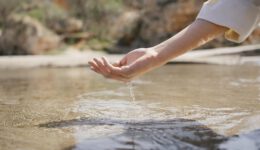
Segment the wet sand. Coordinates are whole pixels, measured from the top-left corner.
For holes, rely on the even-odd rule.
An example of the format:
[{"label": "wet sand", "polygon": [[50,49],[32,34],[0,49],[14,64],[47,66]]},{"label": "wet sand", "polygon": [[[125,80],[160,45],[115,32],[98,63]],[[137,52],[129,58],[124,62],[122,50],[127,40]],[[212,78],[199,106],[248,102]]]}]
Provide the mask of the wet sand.
[{"label": "wet sand", "polygon": [[[80,52],[75,50],[71,50],[64,54],[58,55],[48,55],[26,56],[0,56],[0,69],[3,70],[20,69],[43,68],[78,67],[84,66],[88,66],[88,61],[96,57],[106,56],[110,61],[114,62],[122,58],[122,55],[109,55],[105,53],[100,52],[88,51]],[[244,53],[251,53],[255,51],[260,49],[260,44],[255,45],[241,46],[236,47],[220,48],[205,50],[200,50],[192,51],[170,61],[169,63],[177,64],[207,64],[228,65],[241,65],[245,64],[256,65],[260,66],[260,56],[244,56]]]}]

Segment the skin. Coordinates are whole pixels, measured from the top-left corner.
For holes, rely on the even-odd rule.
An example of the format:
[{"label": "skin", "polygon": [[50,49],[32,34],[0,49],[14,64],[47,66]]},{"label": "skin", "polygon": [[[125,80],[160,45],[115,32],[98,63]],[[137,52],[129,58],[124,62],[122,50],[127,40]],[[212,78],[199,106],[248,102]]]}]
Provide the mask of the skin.
[{"label": "skin", "polygon": [[221,35],[228,30],[226,27],[220,26],[207,21],[200,19],[196,19],[193,23],[171,38],[153,47],[147,48],[142,48],[136,49],[132,51],[127,54],[118,62],[113,64],[108,61],[105,57],[99,58],[95,58],[89,62],[90,68],[97,73],[103,75],[104,77],[125,82],[131,81],[131,80],[167,63],[168,61],[181,55],[210,41]]}]

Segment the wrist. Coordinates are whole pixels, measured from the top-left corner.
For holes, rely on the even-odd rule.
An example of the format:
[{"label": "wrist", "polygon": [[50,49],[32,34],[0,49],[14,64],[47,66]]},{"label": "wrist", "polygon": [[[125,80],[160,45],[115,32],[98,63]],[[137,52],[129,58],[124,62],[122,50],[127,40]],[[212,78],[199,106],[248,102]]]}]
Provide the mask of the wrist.
[{"label": "wrist", "polygon": [[161,57],[160,52],[158,49],[158,47],[150,47],[152,48],[148,48],[147,53],[148,59],[149,57],[151,64],[150,62],[151,66],[155,67],[161,64],[163,60]]}]

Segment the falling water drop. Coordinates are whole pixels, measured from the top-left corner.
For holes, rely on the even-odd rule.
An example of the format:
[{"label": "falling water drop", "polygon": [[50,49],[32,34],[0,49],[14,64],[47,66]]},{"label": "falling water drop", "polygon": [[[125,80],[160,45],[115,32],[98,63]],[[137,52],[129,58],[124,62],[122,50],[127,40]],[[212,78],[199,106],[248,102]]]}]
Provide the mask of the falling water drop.
[{"label": "falling water drop", "polygon": [[135,96],[133,89],[133,85],[132,82],[128,82],[127,85],[129,89],[130,95],[132,99],[132,102],[135,102],[136,99]]}]

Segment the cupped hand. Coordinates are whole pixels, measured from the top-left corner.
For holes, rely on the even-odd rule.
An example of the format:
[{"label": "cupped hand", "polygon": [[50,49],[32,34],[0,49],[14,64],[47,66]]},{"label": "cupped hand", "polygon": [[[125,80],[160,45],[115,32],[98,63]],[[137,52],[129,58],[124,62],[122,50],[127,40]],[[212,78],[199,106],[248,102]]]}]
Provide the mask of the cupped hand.
[{"label": "cupped hand", "polygon": [[137,49],[132,51],[127,54],[118,62],[113,64],[108,61],[105,57],[99,58],[94,58],[93,60],[89,61],[90,68],[97,73],[101,74],[102,75],[107,78],[113,79],[125,82],[127,82],[133,79],[138,73],[134,72],[135,71],[131,66],[137,59],[143,56],[147,53],[147,49],[141,48],[142,49]]}]

